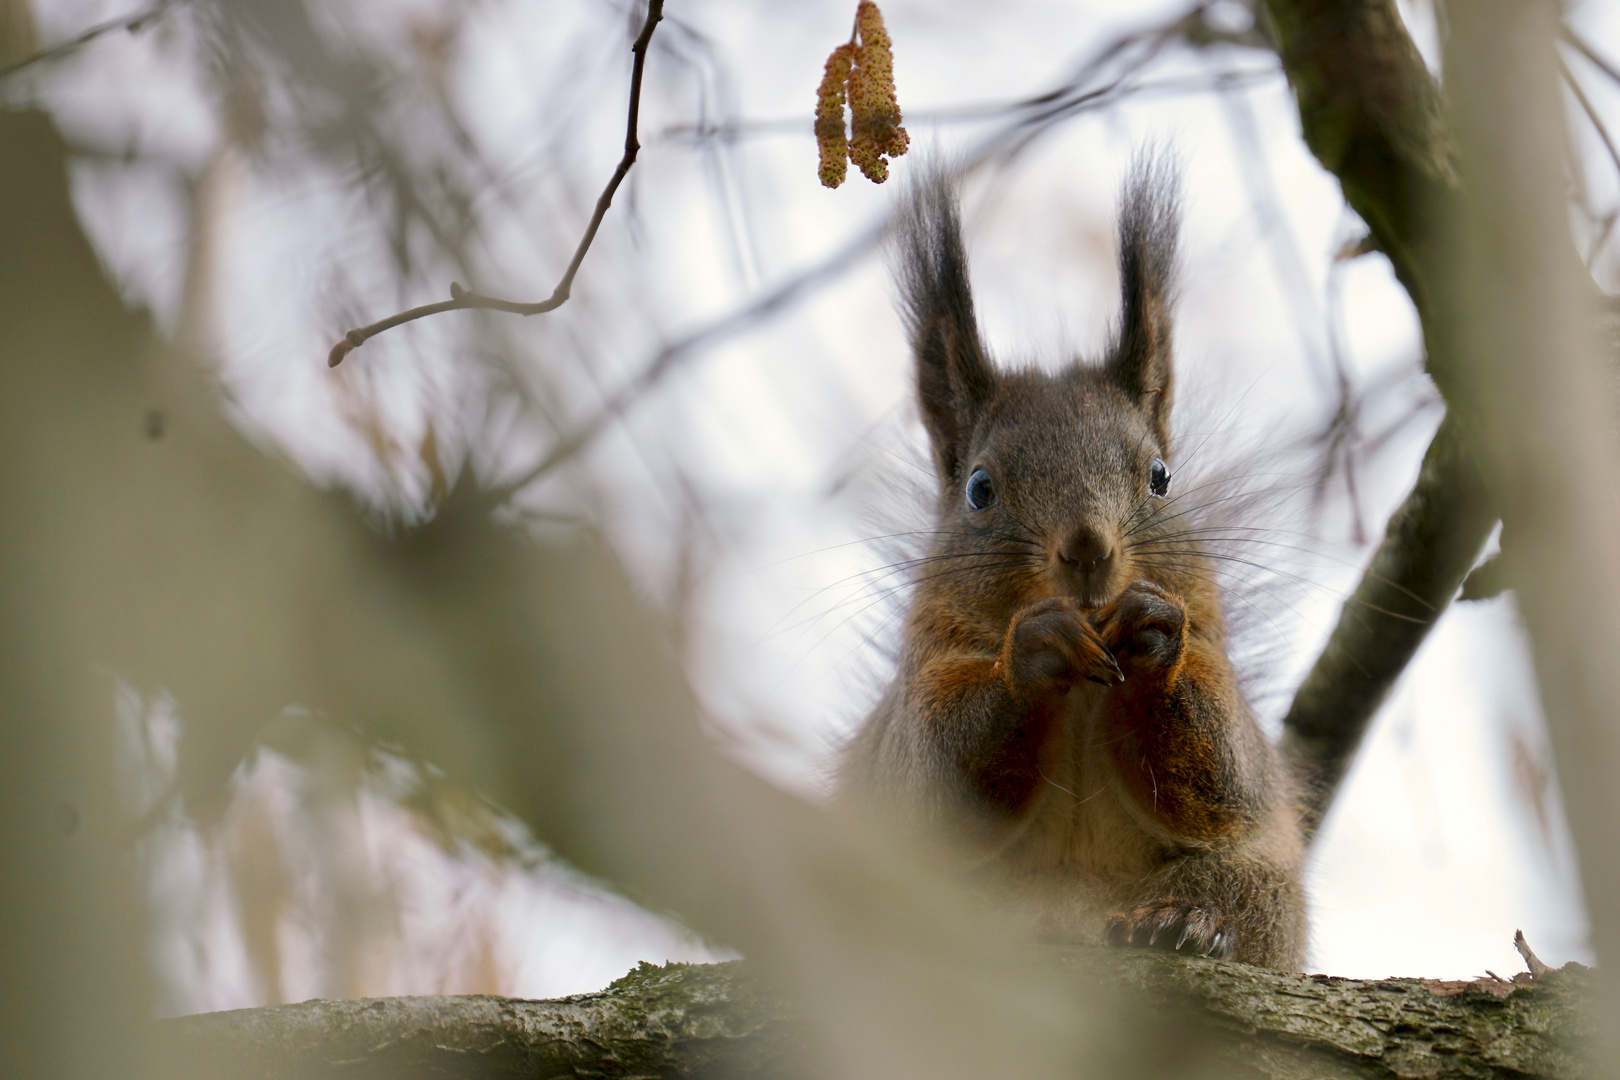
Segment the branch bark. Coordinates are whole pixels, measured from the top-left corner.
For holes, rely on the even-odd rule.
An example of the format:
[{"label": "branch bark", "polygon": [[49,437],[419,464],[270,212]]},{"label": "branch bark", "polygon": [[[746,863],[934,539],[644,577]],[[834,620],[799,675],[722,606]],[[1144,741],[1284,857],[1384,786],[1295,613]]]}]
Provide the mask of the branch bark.
[{"label": "branch bark", "polygon": [[[602,992],[549,1001],[472,997],[323,1001],[178,1018],[159,1023],[159,1040],[200,1076],[312,1080],[365,1077],[621,1076],[775,1078],[810,1074],[788,1007],[762,993],[742,961],[716,965],[643,965]],[[1589,1075],[1575,1050],[1591,1034],[1584,1004],[1592,979],[1578,964],[1542,976],[1457,982],[1402,979],[1377,982],[1280,973],[1240,964],[1160,954],[1073,949],[1061,955],[1069,974],[1087,980],[1117,980],[1141,992],[1150,1007],[1170,1017],[1190,1005],[1202,1011],[1222,1035],[1211,1051],[1248,1075],[1273,1080],[1315,1078],[1493,1078],[1578,1080]]]},{"label": "branch bark", "polygon": [[1444,393],[1452,365],[1443,351],[1437,355],[1428,320],[1433,307],[1433,282],[1444,266],[1444,240],[1435,211],[1455,197],[1458,183],[1456,147],[1448,126],[1440,90],[1406,30],[1393,0],[1267,0],[1266,8],[1280,57],[1297,99],[1304,140],[1324,167],[1339,179],[1347,202],[1366,222],[1379,249],[1389,257],[1397,275],[1423,316],[1430,371]]}]

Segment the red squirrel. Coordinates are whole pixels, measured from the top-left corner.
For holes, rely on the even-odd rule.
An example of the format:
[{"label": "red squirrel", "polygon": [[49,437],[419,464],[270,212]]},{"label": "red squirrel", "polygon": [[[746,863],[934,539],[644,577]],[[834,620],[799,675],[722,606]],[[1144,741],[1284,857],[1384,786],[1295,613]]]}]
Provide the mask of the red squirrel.
[{"label": "red squirrel", "polygon": [[913,584],[897,675],[844,755],[838,782],[843,793],[949,837],[1003,879],[1044,938],[1168,949],[1297,970],[1303,966],[1306,932],[1302,842],[1295,782],[1242,694],[1231,666],[1217,578],[1171,482],[1172,308],[1179,215],[1178,186],[1171,168],[1143,159],[1125,183],[1118,233],[1123,306],[1116,338],[1100,363],[1073,362],[1055,371],[997,368],[987,355],[978,330],[954,193],[942,178],[920,184],[899,231],[899,280],[915,364],[917,399],[938,477],[937,528]]}]

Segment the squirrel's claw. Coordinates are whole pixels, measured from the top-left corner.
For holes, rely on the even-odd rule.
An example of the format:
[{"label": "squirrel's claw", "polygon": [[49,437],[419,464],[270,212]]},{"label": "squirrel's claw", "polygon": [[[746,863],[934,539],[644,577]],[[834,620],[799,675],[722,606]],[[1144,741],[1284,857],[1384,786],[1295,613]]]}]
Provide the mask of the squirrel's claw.
[{"label": "squirrel's claw", "polygon": [[1190,954],[1228,960],[1235,952],[1237,937],[1234,925],[1215,907],[1172,898],[1167,898],[1138,906],[1128,914],[1116,914],[1108,923],[1104,932],[1104,944],[1117,947],[1135,947]]},{"label": "squirrel's claw", "polygon": [[1109,670],[1104,673],[1093,673],[1088,676],[1088,680],[1104,686],[1117,685],[1125,682],[1126,678],[1115,656],[1110,652],[1105,651],[1102,655],[1108,666]]}]

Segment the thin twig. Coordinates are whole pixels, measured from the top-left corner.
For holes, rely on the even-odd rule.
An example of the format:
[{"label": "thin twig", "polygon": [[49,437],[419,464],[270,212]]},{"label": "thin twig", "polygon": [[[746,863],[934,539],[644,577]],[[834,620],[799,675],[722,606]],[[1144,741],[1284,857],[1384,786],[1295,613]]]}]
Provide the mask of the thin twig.
[{"label": "thin twig", "polygon": [[1544,963],[1530,948],[1522,930],[1515,930],[1514,943],[1516,949],[1524,960],[1532,978],[1539,978],[1553,970],[1550,966]]},{"label": "thin twig", "polygon": [[1620,174],[1620,154],[1605,124],[1568,65],[1561,57],[1557,65],[1564,81],[1571,91],[1603,144],[1618,174]]},{"label": "thin twig", "polygon": [[[717,123],[692,123],[667,126],[654,136],[654,143],[689,144],[717,140],[729,143],[759,137],[813,134],[813,122],[802,118],[781,117],[777,118],[742,119]],[[976,102],[933,109],[907,110],[907,123],[919,126],[940,126],[994,121],[1023,113],[1052,102],[1056,95],[1048,92],[1032,98]],[[1224,72],[1139,81],[1132,87],[1133,94],[1200,92],[1220,88],[1238,88],[1276,79],[1281,73],[1280,65],[1233,70]]]},{"label": "thin twig", "polygon": [[[702,348],[758,323],[834,277],[851,262],[875,248],[887,230],[892,211],[884,214],[833,254],[802,271],[734,311],[661,348],[645,366],[585,420],[560,437],[534,466],[500,487],[505,494],[512,495],[573,457],[682,361]],[[1004,128],[987,136],[957,164],[958,175],[970,174],[1000,154],[1017,154],[1034,135],[1067,117],[1117,104],[1123,97],[1144,90],[1202,90],[1211,84],[1208,78],[1196,83],[1128,83],[1128,79],[1150,60],[1185,20],[1178,20],[1155,32],[1135,32],[1110,44],[1061,86],[1019,103],[1017,109],[1027,114],[1014,117]],[[1077,89],[1102,64],[1137,42],[1146,42],[1150,48],[1104,85],[1087,91]]]},{"label": "thin twig", "polygon": [[732,312],[662,347],[638,374],[621,387],[588,418],[552,445],[539,462],[515,479],[501,486],[504,493],[514,494],[578,453],[631,405],[668,374],[683,359],[707,345],[735,334],[774,314],[820,284],[830,280],[855,259],[876,246],[888,227],[888,215],[884,215],[830,256],[795,275]]},{"label": "thin twig", "polygon": [[1560,35],[1565,42],[1573,47],[1591,63],[1613,81],[1620,85],[1620,69],[1596,51],[1570,27],[1566,25],[1561,28]]},{"label": "thin twig", "polygon": [[31,55],[0,68],[0,81],[34,65],[59,58],[106,34],[121,30],[136,33],[144,29],[146,25],[183,0],[162,0],[145,11],[111,20],[92,26],[73,39]]},{"label": "thin twig", "polygon": [[1309,285],[1310,277],[1296,234],[1282,208],[1276,180],[1267,164],[1256,120],[1248,99],[1239,93],[1232,82],[1223,78],[1216,82],[1217,98],[1223,106],[1236,150],[1240,173],[1250,193],[1252,212],[1260,233],[1268,243],[1279,288],[1285,294],[1303,350],[1319,375],[1325,374],[1324,384],[1342,385],[1349,381],[1344,359],[1334,347],[1329,333],[1326,360],[1314,329],[1325,325],[1326,317]]},{"label": "thin twig", "polygon": [[[1620,176],[1620,153],[1606,125],[1579,83],[1569,64],[1560,56],[1557,64],[1563,80],[1573,94],[1605,148],[1616,171]],[[1585,262],[1589,270],[1614,229],[1617,218],[1615,211],[1602,218],[1602,228],[1586,254]],[[1576,45],[1608,74],[1616,74],[1581,45]],[[1596,215],[1589,206],[1588,213]]]},{"label": "thin twig", "polygon": [[646,55],[654,29],[662,17],[663,0],[649,0],[646,19],[632,46],[633,59],[624,152],[614,172],[598,199],[592,216],[568,266],[550,297],[534,303],[514,302],[466,290],[458,282],[451,285],[451,300],[412,308],[364,327],[351,330],[329,351],[329,367],[336,367],[353,350],[375,335],[399,325],[446,311],[473,309],[489,309],[527,316],[553,311],[569,299],[573,281],[596,235],[617,190],[636,160],[640,147],[638,138],[639,108]]}]

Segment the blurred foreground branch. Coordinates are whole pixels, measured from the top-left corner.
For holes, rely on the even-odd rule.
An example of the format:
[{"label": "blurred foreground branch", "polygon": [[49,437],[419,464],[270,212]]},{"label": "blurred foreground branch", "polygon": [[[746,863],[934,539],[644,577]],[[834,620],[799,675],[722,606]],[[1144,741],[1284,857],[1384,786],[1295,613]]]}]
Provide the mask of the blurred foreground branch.
[{"label": "blurred foreground branch", "polygon": [[0,227],[0,339],[9,392],[0,399],[0,493],[15,528],[0,530],[0,777],[0,994],[0,1039],[20,1076],[175,1076],[171,1053],[137,1036],[154,1007],[127,812],[116,772],[114,678],[173,698],[185,728],[176,748],[177,804],[201,821],[218,812],[232,775],[268,724],[292,703],[404,749],[516,814],[559,856],[746,955],[764,990],[790,1003],[806,1061],[824,1076],[855,1077],[1225,1077],[1197,1013],[1178,1015],[1176,1041],[1150,1038],[1131,995],[1076,981],[1027,948],[1009,919],[914,848],[789,796],[713,751],[678,663],[613,554],[586,531],[556,532],[542,542],[491,519],[496,498],[458,485],[426,526],[384,536],[342,494],[319,491],[233,430],[193,358],[155,339],[145,319],[125,311],[75,222],[61,138],[38,113],[0,114]]},{"label": "blurred foreground branch", "polygon": [[646,19],[632,46],[633,60],[623,155],[597,201],[591,218],[562,277],[549,298],[535,302],[514,302],[469,291],[456,282],[451,285],[451,300],[416,307],[348,332],[329,352],[329,367],[337,367],[348,354],[374,336],[394,327],[432,315],[453,310],[483,309],[500,311],[527,316],[549,312],[559,307],[569,299],[573,282],[611,204],[614,195],[636,160],[640,147],[638,136],[640,102],[646,56],[654,30],[662,18],[663,0],[648,0]]},{"label": "blurred foreground branch", "polygon": [[[1524,0],[1482,0],[1449,6],[1445,100],[1408,37],[1392,0],[1267,0],[1284,63],[1297,97],[1306,142],[1340,183],[1415,302],[1423,324],[1428,370],[1443,394],[1513,542],[1509,569],[1525,615],[1600,958],[1612,964],[1620,930],[1620,864],[1614,857],[1614,830],[1620,823],[1620,735],[1613,722],[1620,686],[1620,559],[1612,540],[1620,528],[1615,442],[1597,357],[1598,292],[1574,251],[1567,214],[1565,120],[1558,79],[1559,6]],[[1385,549],[1410,539],[1393,527]],[[1605,1000],[1606,1019],[1618,1014],[1620,1000]],[[1608,1065],[1620,1059],[1620,1047],[1609,1045]]]},{"label": "blurred foreground branch", "polygon": [[[787,1007],[760,991],[743,961],[716,965],[643,965],[602,992],[549,1001],[453,997],[314,1002],[178,1018],[160,1023],[160,1039],[178,1060],[223,1080],[250,1075],[264,1080],[427,1075],[446,1077],[545,1076],[768,1077],[777,1080],[814,1074],[790,1029]],[[1579,1080],[1590,1075],[1572,1048],[1589,1035],[1590,972],[1576,965],[1540,976],[1458,982],[1427,980],[1367,981],[1281,973],[1234,963],[1166,955],[1075,949],[1065,955],[1065,966],[1084,979],[1122,980],[1143,993],[1146,1009],[1173,1012],[1192,1000],[1229,1036],[1213,1053],[1247,1069],[1243,1075],[1278,1080],[1415,1077],[1481,1080]]]},{"label": "blurred foreground branch", "polygon": [[[1336,1011],[1367,985],[1303,979],[1279,985],[1258,969],[1166,964],[1152,956],[1114,954],[1111,964],[1245,987],[1249,1012],[1220,1008],[1179,982],[1173,999],[1196,1006],[1167,1022],[1135,994],[1057,969],[976,898],[917,854],[787,796],[711,751],[689,688],[611,551],[583,532],[538,542],[490,519],[496,496],[459,489],[427,526],[381,536],[343,496],[318,490],[247,443],[221,416],[215,391],[186,358],[121,306],[74,221],[60,139],[41,116],[3,114],[0,125],[0,251],[0,337],[9,393],[0,398],[0,493],[14,526],[0,532],[0,662],[8,692],[0,718],[0,952],[7,956],[0,1033],[19,1074],[76,1077],[174,1075],[172,1052],[131,1037],[151,1010],[147,958],[109,716],[113,677],[171,694],[186,723],[177,768],[186,812],[204,817],[266,722],[291,702],[400,744],[518,814],[558,853],[745,953],[763,994],[793,1002],[792,1039],[807,1070],[842,1077],[1252,1077],[1275,1030],[1277,1054],[1301,1052],[1329,1075],[1445,1075],[1450,1063],[1489,1060],[1521,1032],[1550,1037],[1535,994],[1477,1003],[1508,1017],[1501,1039],[1461,1014],[1432,1025],[1434,1068],[1385,1041],[1423,1023],[1431,1001],[1412,989],[1313,1057],[1301,1019],[1318,1001]],[[342,1006],[348,1018],[410,1013],[411,1004]],[[662,1023],[660,989],[639,1000],[649,1025]],[[1572,1066],[1530,1063],[1518,1075],[1578,1075]],[[1575,819],[1586,853],[1600,813]],[[174,1020],[175,1030],[230,1020]],[[608,1072],[600,1058],[570,1068]],[[1232,1032],[1250,1041],[1237,1059]]]},{"label": "blurred foreground branch", "polygon": [[1614,723],[1620,692],[1620,553],[1613,540],[1620,531],[1620,452],[1601,363],[1599,293],[1571,240],[1567,193],[1567,126],[1556,49],[1560,8],[1524,0],[1477,0],[1452,7],[1444,73],[1460,150],[1462,193],[1443,218],[1449,265],[1437,328],[1466,367],[1449,397],[1471,426],[1470,436],[1511,542],[1505,554],[1527,628],[1599,960],[1609,974],[1601,1024],[1609,1076],[1620,1070],[1619,1003],[1612,974],[1620,954],[1620,868],[1615,839],[1620,823],[1620,728]]}]

